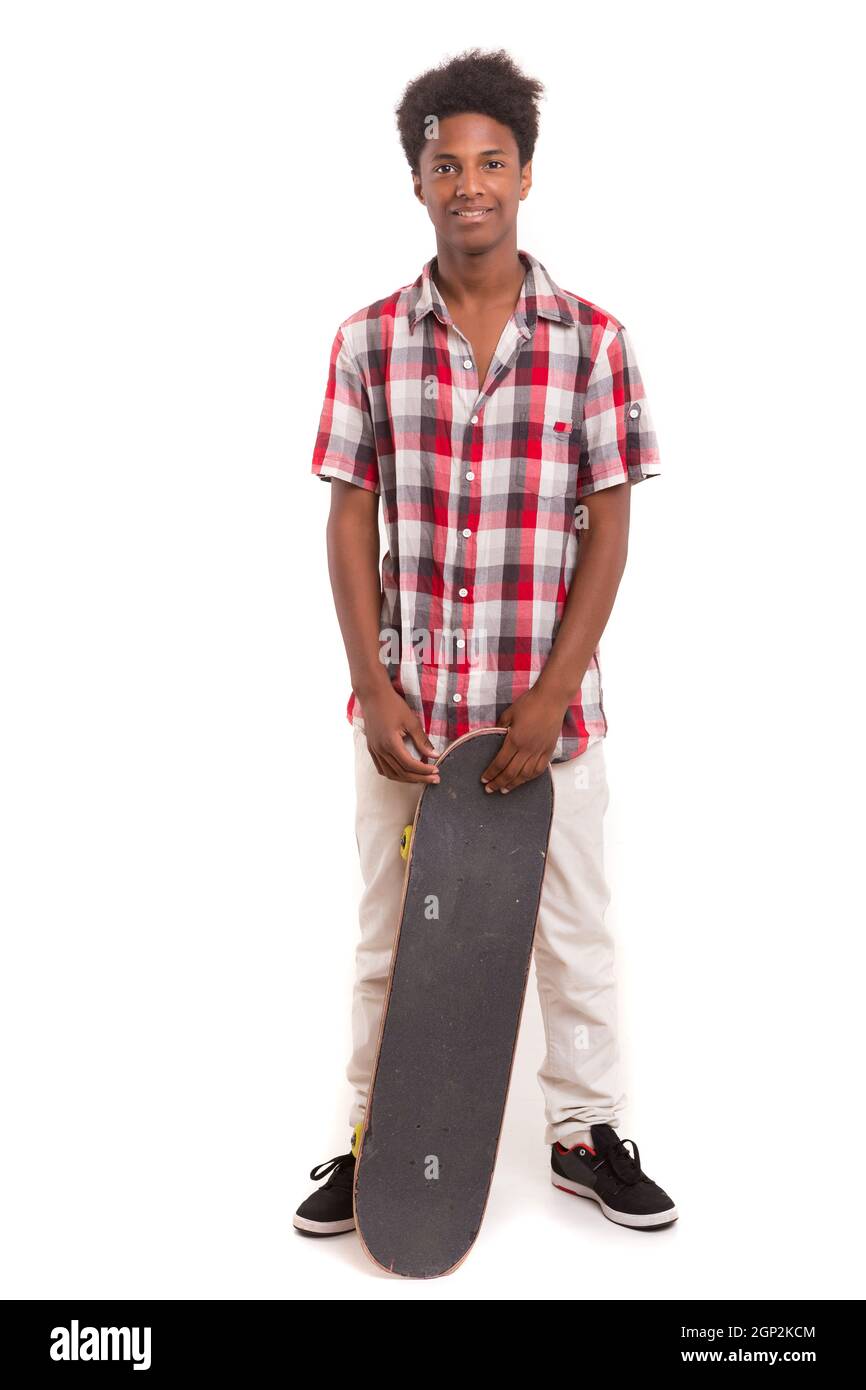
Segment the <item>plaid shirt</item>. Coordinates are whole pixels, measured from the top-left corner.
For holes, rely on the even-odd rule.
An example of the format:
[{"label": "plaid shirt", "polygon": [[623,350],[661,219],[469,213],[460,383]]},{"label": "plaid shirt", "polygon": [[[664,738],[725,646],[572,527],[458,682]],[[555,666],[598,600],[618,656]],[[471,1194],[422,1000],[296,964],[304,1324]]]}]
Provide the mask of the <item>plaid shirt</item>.
[{"label": "plaid shirt", "polygon": [[[434,256],[415,281],[345,319],[335,336],[311,471],[324,480],[337,478],[380,494],[388,545],[382,564],[381,651],[392,685],[418,715],[438,752],[472,728],[494,725],[507,707],[534,684],[550,651],[562,616],[586,518],[580,499],[608,486],[641,480],[660,472],[653,424],[631,342],[621,322],[592,303],[556,286],[539,260],[520,250],[526,273],[519,301],[501,336],[485,381],[479,382],[472,346],[455,325],[431,274]],[[563,722],[551,761],[573,758],[607,733],[597,648]],[[363,710],[353,692],[346,707],[349,721],[363,728]]]}]

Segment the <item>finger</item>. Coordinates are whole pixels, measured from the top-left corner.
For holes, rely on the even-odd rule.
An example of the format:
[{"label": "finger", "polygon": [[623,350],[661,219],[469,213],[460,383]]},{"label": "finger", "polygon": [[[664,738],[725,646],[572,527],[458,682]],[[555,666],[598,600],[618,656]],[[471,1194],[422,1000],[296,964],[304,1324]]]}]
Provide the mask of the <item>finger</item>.
[{"label": "finger", "polygon": [[535,759],[530,756],[524,756],[523,762],[518,754],[501,775],[499,789],[504,795],[518,786],[526,779],[525,770]]},{"label": "finger", "polygon": [[399,738],[395,738],[386,748],[387,756],[401,769],[406,772],[415,774],[417,779],[420,773],[422,781],[439,781],[438,769],[411,756],[406,750]]},{"label": "finger", "polygon": [[498,751],[481,775],[481,781],[488,784],[507,766],[515,752],[515,748],[512,737],[507,734]]},{"label": "finger", "polygon": [[376,757],[377,765],[381,775],[390,780],[396,780],[395,771],[388,761],[386,755],[380,750]]},{"label": "finger", "polygon": [[[489,793],[501,790],[503,786],[507,785],[511,775],[520,770],[527,756],[525,750],[518,750],[512,746],[511,754],[506,763],[498,768],[491,779],[487,783],[485,790]],[[498,756],[501,760],[502,753]],[[498,762],[495,758],[494,763]]]},{"label": "finger", "polygon": [[420,721],[417,720],[406,724],[405,731],[416,747],[421,753],[434,758],[438,756],[437,751],[427,735]]},{"label": "finger", "polygon": [[[420,774],[405,770],[391,752],[382,752],[382,761],[389,769],[388,774],[392,780],[409,783],[415,783],[430,784],[432,780],[430,774],[431,770],[423,764],[415,764],[423,769]],[[435,781],[439,781],[438,772]]]},{"label": "finger", "polygon": [[529,757],[526,762],[515,779],[510,784],[508,788],[504,788],[503,790],[513,789],[530,781],[535,779],[543,770],[546,763],[543,758]]}]

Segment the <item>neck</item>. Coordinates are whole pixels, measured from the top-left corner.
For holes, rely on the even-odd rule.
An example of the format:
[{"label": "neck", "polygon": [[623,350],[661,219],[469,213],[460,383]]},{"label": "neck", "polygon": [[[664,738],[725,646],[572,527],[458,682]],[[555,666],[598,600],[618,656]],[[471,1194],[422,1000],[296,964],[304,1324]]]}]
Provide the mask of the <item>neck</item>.
[{"label": "neck", "polygon": [[485,251],[472,254],[459,251],[448,245],[437,243],[437,251],[431,270],[434,281],[447,302],[458,307],[476,304],[516,300],[520,293],[527,269],[518,256],[515,231],[509,240]]}]

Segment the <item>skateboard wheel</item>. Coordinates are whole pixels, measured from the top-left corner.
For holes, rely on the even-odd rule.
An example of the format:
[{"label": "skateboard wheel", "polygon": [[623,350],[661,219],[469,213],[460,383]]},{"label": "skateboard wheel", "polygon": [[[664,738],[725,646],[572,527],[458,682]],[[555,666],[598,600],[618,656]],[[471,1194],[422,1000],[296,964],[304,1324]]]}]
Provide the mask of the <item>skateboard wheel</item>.
[{"label": "skateboard wheel", "polygon": [[401,856],[404,860],[408,859],[413,827],[410,823],[403,830],[400,842],[400,852]]}]

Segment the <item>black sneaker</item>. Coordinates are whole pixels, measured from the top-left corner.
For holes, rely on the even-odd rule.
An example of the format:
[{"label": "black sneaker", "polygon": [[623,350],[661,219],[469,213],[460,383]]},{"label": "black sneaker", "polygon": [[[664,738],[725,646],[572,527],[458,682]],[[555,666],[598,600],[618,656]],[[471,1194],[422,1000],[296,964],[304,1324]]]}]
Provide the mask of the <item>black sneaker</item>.
[{"label": "black sneaker", "polygon": [[308,1197],[298,1208],[293,1219],[294,1227],[304,1235],[318,1237],[335,1235],[355,1229],[353,1206],[353,1185],[355,1169],[355,1153],[350,1151],[314,1168],[310,1173],[310,1178],[316,1182],[330,1172],[328,1181]]},{"label": "black sneaker", "polygon": [[[621,1140],[610,1124],[591,1125],[593,1145],[577,1144],[567,1149],[557,1142],[551,1147],[551,1183],[562,1191],[594,1199],[608,1218],[616,1223],[636,1228],[656,1228],[672,1224],[679,1216],[672,1199],[641,1170],[638,1147],[633,1140]],[[624,1147],[626,1143],[632,1144],[633,1154]]]}]

